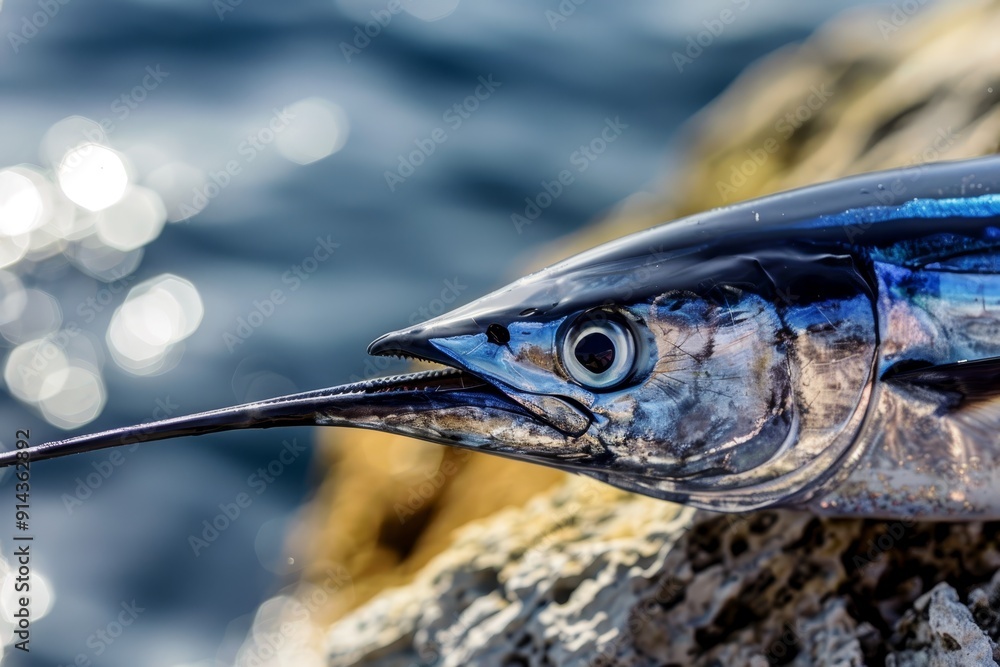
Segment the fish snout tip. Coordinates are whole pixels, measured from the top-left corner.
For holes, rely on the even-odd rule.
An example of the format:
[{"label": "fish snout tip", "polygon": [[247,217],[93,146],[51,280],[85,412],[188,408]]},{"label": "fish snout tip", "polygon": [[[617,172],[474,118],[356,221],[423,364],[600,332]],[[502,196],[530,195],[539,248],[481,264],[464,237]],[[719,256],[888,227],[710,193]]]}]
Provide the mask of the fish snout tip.
[{"label": "fish snout tip", "polygon": [[455,362],[452,358],[442,352],[430,342],[427,328],[423,326],[419,326],[396,331],[382,335],[369,345],[367,351],[369,355],[396,357],[406,359],[415,359],[438,363],[447,366],[454,366]]},{"label": "fish snout tip", "polygon": [[367,346],[367,354],[374,356],[383,356],[389,352],[393,347],[393,333],[385,333],[374,340]]},{"label": "fish snout tip", "polygon": [[416,348],[422,347],[424,340],[425,327],[415,327],[407,329],[403,329],[383,334],[370,343],[367,349],[367,354],[375,356],[415,356]]}]

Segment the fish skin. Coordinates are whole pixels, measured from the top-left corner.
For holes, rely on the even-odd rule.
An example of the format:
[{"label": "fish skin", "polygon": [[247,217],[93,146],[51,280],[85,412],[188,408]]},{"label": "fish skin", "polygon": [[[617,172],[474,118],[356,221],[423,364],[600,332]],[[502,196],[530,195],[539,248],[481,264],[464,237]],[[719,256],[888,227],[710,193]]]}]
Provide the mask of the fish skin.
[{"label": "fish skin", "polygon": [[[142,441],[231,429],[309,423],[377,429],[556,467],[659,498],[720,511],[742,511],[771,506],[795,507],[829,515],[942,519],[1000,518],[1000,383],[992,392],[1000,339],[1000,158],[991,157],[863,175],[779,194],[685,218],[608,243],[554,265],[431,321],[378,338],[368,352],[433,360],[457,370],[356,384],[39,446],[20,457],[30,461],[115,445],[141,431]],[[609,387],[591,385],[572,374],[566,339],[590,326],[625,333],[613,357],[632,360],[620,382]],[[17,454],[0,454],[0,465],[11,465]]]}]

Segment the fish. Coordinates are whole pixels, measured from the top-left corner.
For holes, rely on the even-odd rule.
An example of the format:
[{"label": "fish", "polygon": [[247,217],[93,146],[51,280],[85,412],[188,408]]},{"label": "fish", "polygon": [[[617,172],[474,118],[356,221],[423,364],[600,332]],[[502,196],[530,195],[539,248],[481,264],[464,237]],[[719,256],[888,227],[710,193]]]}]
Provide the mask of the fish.
[{"label": "fish", "polygon": [[744,512],[769,507],[793,508],[827,516],[969,520],[1000,519],[1000,155],[864,174],[755,199],[675,220],[613,241],[550,266],[450,312],[374,340],[368,353],[432,362],[441,368],[358,382],[36,445],[0,454],[0,466],[27,466],[46,459],[122,445],[241,429],[312,425],[373,429],[560,469],[641,494],[713,511]]}]

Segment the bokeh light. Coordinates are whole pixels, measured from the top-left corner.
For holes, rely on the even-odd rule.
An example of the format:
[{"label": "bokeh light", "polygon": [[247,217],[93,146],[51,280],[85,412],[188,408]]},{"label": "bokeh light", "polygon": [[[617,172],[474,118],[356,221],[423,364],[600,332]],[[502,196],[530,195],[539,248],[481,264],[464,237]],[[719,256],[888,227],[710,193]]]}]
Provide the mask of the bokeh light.
[{"label": "bokeh light", "polygon": [[340,107],[322,98],[312,97],[294,103],[286,108],[286,112],[292,117],[291,124],[275,136],[275,143],[280,153],[290,161],[300,164],[309,164],[337,152],[345,143],[348,133],[348,125],[347,116]]},{"label": "bokeh light", "polygon": [[[66,379],[61,373],[69,367],[69,361],[63,349],[53,341],[45,338],[22,343],[11,351],[4,366],[4,379],[8,389],[15,397],[27,403],[34,404],[62,390],[62,386],[57,382],[59,378]],[[56,381],[47,381],[50,375],[55,376]]]},{"label": "bokeh light", "polygon": [[34,230],[28,237],[28,250],[24,257],[34,262],[40,262],[45,259],[55,256],[62,252],[65,248],[65,239],[53,233],[51,229],[47,227]]},{"label": "bokeh light", "polygon": [[48,422],[63,429],[71,429],[88,423],[99,415],[106,402],[106,392],[103,379],[90,369],[75,365],[71,365],[45,376],[40,393],[39,408]]},{"label": "bokeh light", "polygon": [[27,296],[22,282],[19,277],[12,273],[5,271],[0,271],[0,327],[18,320],[25,309],[27,304]]},{"label": "bokeh light", "polygon": [[75,204],[57,192],[57,196],[53,197],[52,209],[47,221],[37,232],[43,232],[53,237],[64,240],[77,240],[91,232],[94,220],[92,215],[78,215],[78,209]]},{"label": "bokeh light", "polygon": [[29,232],[45,222],[47,210],[50,206],[51,197],[48,182],[38,173],[23,167],[16,167],[0,171],[0,234],[14,236]]},{"label": "bokeh light", "polygon": [[158,237],[166,221],[166,211],[160,196],[152,190],[138,185],[129,188],[121,199],[96,215],[96,232],[101,241],[110,247],[123,251],[136,250]]},{"label": "bokeh light", "polygon": [[11,236],[4,234],[0,234],[0,268],[10,267],[18,262],[25,256],[30,244],[30,236],[26,234]]},{"label": "bokeh light", "polygon": [[204,308],[199,293],[191,282],[170,274],[165,274],[138,285],[130,291],[124,302],[113,314],[106,339],[113,358],[120,367],[134,374],[141,375],[154,374],[165,370],[169,353],[174,345],[191,335],[198,327],[204,314]]},{"label": "bokeh light", "polygon": [[62,119],[51,126],[44,135],[40,143],[39,152],[44,162],[53,168],[57,166],[69,150],[88,142],[107,144],[107,135],[96,121],[78,115],[74,115]]},{"label": "bokeh light", "polygon": [[291,524],[287,518],[281,517],[264,522],[258,530],[254,543],[254,547],[259,563],[267,570],[276,574],[285,575],[302,569],[304,561],[291,551],[297,546],[286,539]]},{"label": "bokeh light", "polygon": [[77,268],[84,273],[105,282],[117,280],[134,272],[141,260],[143,254],[142,249],[123,251],[106,245],[97,234],[93,233],[67,248],[66,255]]},{"label": "bokeh light", "polygon": [[460,0],[401,0],[401,6],[403,10],[418,19],[430,22],[439,20],[448,16],[454,12],[460,4]]},{"label": "bokeh light", "polygon": [[118,202],[125,194],[129,179],[127,169],[123,159],[117,152],[106,146],[91,142],[87,142],[69,149],[59,164],[57,171],[59,185],[66,196],[73,202],[90,211],[100,211]]},{"label": "bokeh light", "polygon": [[3,377],[10,393],[20,400],[38,408],[49,423],[64,429],[74,428],[90,422],[98,416],[106,403],[106,390],[99,369],[99,356],[90,339],[77,330],[60,330],[50,335],[23,343],[11,352],[4,365]]},{"label": "bokeh light", "polygon": [[[104,283],[120,281],[136,270],[143,256],[142,247],[160,235],[166,220],[166,209],[158,192],[145,186],[131,185],[132,167],[122,154],[107,145],[107,134],[99,123],[81,116],[68,116],[49,127],[38,148],[43,163],[51,166],[50,170],[26,164],[0,169],[0,345],[14,346],[3,362],[3,377],[11,396],[36,408],[47,422],[64,429],[76,428],[95,419],[106,405],[107,393],[102,375],[105,353],[91,332],[81,330],[78,322],[72,321],[64,328],[60,290],[46,291],[45,282],[64,275],[66,264],[74,264],[82,273]],[[157,169],[167,159],[155,150],[137,153],[145,170]]]},{"label": "bokeh light", "polygon": [[235,665],[250,665],[260,661],[259,656],[273,646],[275,637],[280,636],[282,643],[282,649],[277,659],[266,663],[270,665],[294,665],[298,667],[319,667],[325,663],[317,650],[309,619],[312,610],[308,604],[304,604],[302,600],[310,600],[310,593],[317,597],[311,599],[323,599],[328,593],[305,584],[297,595],[290,590],[269,599],[262,603],[255,614],[248,640],[239,651]]},{"label": "bokeh light", "polygon": [[23,290],[23,295],[17,297],[24,302],[18,316],[14,319],[0,324],[0,335],[11,343],[18,344],[42,337],[55,331],[61,326],[62,320],[61,308],[57,300],[50,294],[41,290],[31,288]]}]

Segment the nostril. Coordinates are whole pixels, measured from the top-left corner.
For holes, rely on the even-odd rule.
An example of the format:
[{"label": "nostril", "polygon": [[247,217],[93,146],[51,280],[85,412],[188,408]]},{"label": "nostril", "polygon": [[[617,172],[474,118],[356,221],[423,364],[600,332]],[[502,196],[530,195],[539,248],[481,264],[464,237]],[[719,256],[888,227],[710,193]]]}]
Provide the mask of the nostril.
[{"label": "nostril", "polygon": [[491,342],[498,345],[504,345],[508,343],[510,339],[510,333],[506,327],[497,323],[492,323],[487,327],[486,332],[487,339]]}]

